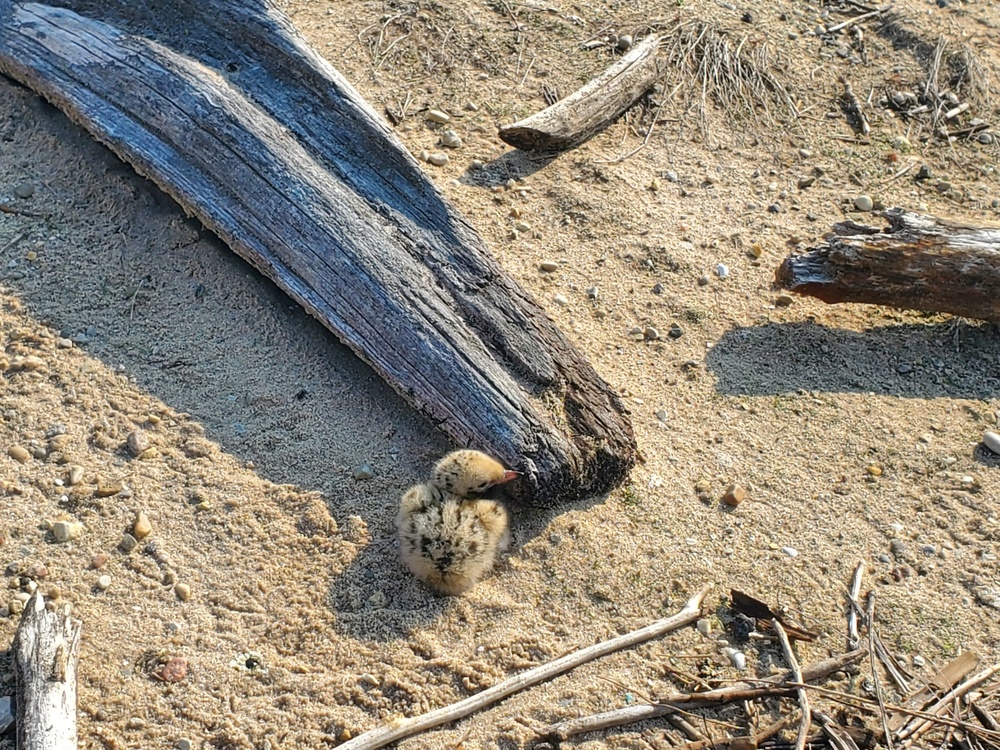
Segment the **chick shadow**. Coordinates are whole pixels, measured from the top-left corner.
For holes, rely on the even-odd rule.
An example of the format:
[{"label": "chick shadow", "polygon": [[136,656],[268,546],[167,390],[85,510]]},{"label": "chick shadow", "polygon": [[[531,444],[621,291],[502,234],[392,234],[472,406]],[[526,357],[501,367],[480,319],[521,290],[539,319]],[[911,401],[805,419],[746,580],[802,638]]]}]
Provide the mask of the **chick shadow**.
[{"label": "chick shadow", "polygon": [[811,391],[891,395],[906,398],[951,398],[987,400],[1000,396],[1000,338],[997,324],[955,322],[887,325],[858,332],[808,322],[776,323],[728,330],[706,356],[706,366],[717,378],[716,390],[725,395],[765,396]]}]

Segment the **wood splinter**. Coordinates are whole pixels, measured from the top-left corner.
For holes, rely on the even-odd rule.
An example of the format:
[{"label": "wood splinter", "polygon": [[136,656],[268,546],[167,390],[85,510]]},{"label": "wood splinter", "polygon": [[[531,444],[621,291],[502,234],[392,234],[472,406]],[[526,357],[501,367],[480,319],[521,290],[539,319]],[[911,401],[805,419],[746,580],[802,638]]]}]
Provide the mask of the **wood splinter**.
[{"label": "wood splinter", "polygon": [[870,126],[866,116],[864,113],[861,102],[855,93],[852,86],[842,74],[838,79],[844,88],[844,92],[843,97],[846,103],[848,112],[855,118],[856,128],[866,139],[870,134]]}]

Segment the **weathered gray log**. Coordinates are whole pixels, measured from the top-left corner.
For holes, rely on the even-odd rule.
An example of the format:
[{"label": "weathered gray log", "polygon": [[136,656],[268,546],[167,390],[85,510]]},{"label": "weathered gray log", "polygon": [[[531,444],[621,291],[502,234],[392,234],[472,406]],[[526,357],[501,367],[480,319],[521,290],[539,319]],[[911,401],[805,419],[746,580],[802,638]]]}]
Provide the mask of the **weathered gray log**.
[{"label": "weathered gray log", "polygon": [[266,0],[67,0],[72,9],[0,0],[0,70],[38,91],[160,187],[327,326],[404,397],[458,443],[486,450],[525,475],[517,488],[525,501],[544,505],[609,489],[629,471],[635,460],[635,440],[621,401],[528,294],[495,263],[478,234],[445,200],[385,124],[343,78],[304,41],[285,16]]},{"label": "weathered gray log", "polygon": [[508,144],[523,150],[540,151],[555,151],[569,149],[579,145],[615,121],[640,98],[650,90],[666,68],[666,60],[656,54],[662,38],[658,35],[651,34],[600,75],[578,90],[545,109],[513,124],[500,127],[498,136]]},{"label": "weathered gray log", "polygon": [[779,287],[831,303],[868,303],[929,312],[945,312],[964,317],[1000,322],[1000,226],[976,226],[894,208],[883,212],[890,226],[881,230],[852,222],[838,223],[825,243],[802,254],[789,256],[776,271],[776,282]]},{"label": "weathered gray log", "polygon": [[65,614],[47,610],[42,595],[36,591],[25,605],[15,636],[14,646],[16,689],[16,733],[18,750],[77,750],[77,684],[76,675],[80,641],[81,623]]}]

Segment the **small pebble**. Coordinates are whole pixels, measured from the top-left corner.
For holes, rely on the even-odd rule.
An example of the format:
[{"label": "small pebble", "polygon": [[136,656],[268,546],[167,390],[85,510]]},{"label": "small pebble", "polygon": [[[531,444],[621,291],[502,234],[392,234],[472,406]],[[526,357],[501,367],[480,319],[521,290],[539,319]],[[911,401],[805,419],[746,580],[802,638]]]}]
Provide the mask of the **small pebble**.
[{"label": "small pebble", "polygon": [[931,544],[923,544],[920,549],[922,553],[929,556],[933,556],[937,554],[937,549],[935,545]]},{"label": "small pebble", "polygon": [[906,136],[902,135],[895,135],[892,140],[892,145],[894,149],[902,151],[907,151],[912,148],[912,144]]},{"label": "small pebble", "polygon": [[132,551],[138,545],[138,541],[131,533],[124,533],[120,541],[119,547],[123,552],[128,553]]},{"label": "small pebble", "polygon": [[14,187],[14,193],[17,198],[24,199],[30,198],[35,193],[35,188],[33,184],[28,182],[23,182]]},{"label": "small pebble", "polygon": [[525,233],[530,231],[532,227],[529,223],[523,221],[519,221],[515,223],[514,228],[517,232],[521,233]]},{"label": "small pebble", "polygon": [[798,556],[798,551],[794,548],[787,546],[783,546],[785,547],[781,547],[780,551],[787,556],[793,558]]},{"label": "small pebble", "polygon": [[127,720],[126,725],[126,729],[133,730],[138,730],[146,728],[146,721],[139,717],[132,717]]},{"label": "small pebble", "polygon": [[188,661],[182,657],[170,657],[154,674],[163,682],[175,683],[183,681],[186,678],[188,670]]},{"label": "small pebble", "polygon": [[746,496],[746,489],[736,483],[729,485],[723,497],[723,502],[731,507],[735,507],[742,503]]},{"label": "small pebble", "polygon": [[193,744],[191,740],[186,738],[178,739],[175,745],[176,750],[192,750]]},{"label": "small pebble", "polygon": [[794,300],[791,294],[782,294],[778,295],[775,300],[775,305],[778,307],[787,307],[793,304]]},{"label": "small pebble", "polygon": [[8,449],[8,455],[15,460],[23,464],[30,460],[31,456],[28,450],[21,446],[15,445]]},{"label": "small pebble", "polygon": [[767,209],[769,213],[776,214],[782,213],[783,210],[780,204],[776,202],[769,205]]},{"label": "small pebble", "polygon": [[557,270],[560,265],[554,261],[542,261],[539,266],[540,270],[544,272],[549,273],[553,272]]},{"label": "small pebble", "polygon": [[569,304],[569,301],[564,295],[558,294],[553,297],[553,302],[561,306],[565,306]]},{"label": "small pebble", "polygon": [[812,186],[816,182],[816,178],[812,176],[805,176],[798,178],[797,185],[798,189],[803,190],[807,189]]},{"label": "small pebble", "polygon": [[372,479],[375,476],[374,471],[370,464],[364,463],[355,468],[353,475],[356,480],[363,481]]},{"label": "small pebble", "polygon": [[429,109],[426,113],[426,119],[432,122],[443,124],[450,122],[451,118],[447,113],[437,109]]},{"label": "small pebble", "polygon": [[122,483],[106,484],[101,484],[99,481],[95,494],[96,497],[101,498],[110,497],[119,493],[122,491],[123,487]]},{"label": "small pebble", "polygon": [[712,628],[711,620],[708,618],[700,618],[696,623],[696,627],[700,634],[706,637],[710,636]]},{"label": "small pebble", "polygon": [[126,441],[128,449],[133,456],[138,456],[150,447],[150,442],[148,437],[144,431],[140,429],[136,429],[129,433]]},{"label": "small pebble", "polygon": [[112,577],[107,574],[102,574],[97,580],[96,584],[98,589],[102,591],[106,591],[111,585],[112,581]]},{"label": "small pebble", "polygon": [[77,538],[82,534],[83,528],[83,524],[71,521],[57,521],[52,524],[52,533],[57,543],[65,543]]},{"label": "small pebble", "polygon": [[106,564],[108,559],[108,555],[102,552],[94,555],[91,559],[90,564],[91,568],[96,570],[102,568]]},{"label": "small pebble", "polygon": [[711,483],[707,480],[703,479],[698,481],[695,485],[695,490],[697,494],[702,495],[708,495],[711,491]]},{"label": "small pebble", "polygon": [[449,156],[443,152],[434,152],[428,155],[427,160],[430,163],[436,166],[444,166],[448,164],[450,160]]},{"label": "small pebble", "polygon": [[698,278],[697,282],[699,286],[706,286],[710,283],[710,279],[707,275],[703,275]]},{"label": "small pebble", "polygon": [[674,322],[669,330],[668,335],[670,338],[677,339],[683,336],[684,332],[683,328],[678,324]]},{"label": "small pebble", "polygon": [[74,344],[69,338],[58,337],[55,342],[58,349],[69,349],[73,348]]},{"label": "small pebble", "polygon": [[928,165],[924,164],[918,169],[917,173],[914,178],[915,180],[919,181],[923,181],[929,179],[933,176],[933,171]]},{"label": "small pebble", "polygon": [[921,668],[926,664],[925,660],[922,656],[918,655],[914,655],[912,658],[912,663],[914,667]]},{"label": "small pebble", "polygon": [[140,511],[137,515],[134,522],[132,530],[132,534],[137,541],[141,541],[151,533],[152,529],[151,523],[145,513]]},{"label": "small pebble", "polygon": [[662,295],[665,289],[664,285],[661,283],[656,283],[652,289],[652,293],[659,295]]},{"label": "small pebble", "polygon": [[811,158],[813,154],[811,150],[806,148],[800,148],[798,152],[801,159],[806,159]]},{"label": "small pebble", "polygon": [[616,43],[616,49],[620,52],[626,52],[633,46],[633,37],[627,34],[623,34],[618,39]]},{"label": "small pebble", "polygon": [[904,541],[897,539],[893,539],[890,544],[890,550],[893,555],[898,558],[906,554],[906,547]]},{"label": "small pebble", "polygon": [[599,289],[596,285],[587,289],[587,293],[588,299],[593,300],[597,300],[599,296]]},{"label": "small pebble", "polygon": [[659,421],[663,422],[667,421],[669,416],[667,411],[661,409],[656,412],[656,417]]},{"label": "small pebble", "polygon": [[860,211],[864,212],[868,212],[872,210],[874,205],[870,196],[864,195],[859,195],[853,199],[854,206]]},{"label": "small pebble", "polygon": [[731,663],[738,671],[742,671],[746,669],[746,657],[741,651],[731,648],[726,648],[724,652],[729,659]]},{"label": "small pebble", "polygon": [[175,594],[180,601],[187,602],[191,596],[191,590],[189,585],[184,583],[177,583],[174,587]]},{"label": "small pebble", "polygon": [[655,341],[660,339],[660,335],[657,329],[653,327],[646,327],[643,332],[644,340],[651,341]]},{"label": "small pebble", "polygon": [[978,134],[977,139],[981,144],[986,145],[991,145],[994,141],[994,135],[988,132],[983,132]]},{"label": "small pebble", "polygon": [[441,132],[440,141],[441,145],[448,148],[457,149],[463,145],[461,138],[454,130],[449,129]]},{"label": "small pebble", "polygon": [[987,449],[996,454],[1000,455],[1000,434],[990,431],[984,432],[982,441]]},{"label": "small pebble", "polygon": [[71,465],[69,468],[66,481],[69,486],[74,486],[79,484],[83,480],[84,472],[83,466],[75,465]]},{"label": "small pebble", "polygon": [[874,477],[880,477],[883,473],[883,469],[881,465],[874,463],[870,463],[866,468],[866,472],[870,475]]},{"label": "small pebble", "polygon": [[721,279],[726,279],[729,275],[729,268],[725,264],[719,263],[716,267],[715,271],[717,276]]}]

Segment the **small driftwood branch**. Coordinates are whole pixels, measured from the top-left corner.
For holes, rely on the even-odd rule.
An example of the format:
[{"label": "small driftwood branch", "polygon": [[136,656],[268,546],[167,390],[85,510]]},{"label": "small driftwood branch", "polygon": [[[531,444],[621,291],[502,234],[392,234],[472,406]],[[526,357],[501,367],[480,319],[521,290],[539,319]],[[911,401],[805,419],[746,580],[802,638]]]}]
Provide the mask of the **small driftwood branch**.
[{"label": "small driftwood branch", "polygon": [[894,208],[883,212],[889,227],[882,230],[850,222],[834,225],[834,233],[823,244],[787,258],[776,272],[776,282],[779,287],[831,303],[845,302],[879,304],[898,308],[949,313],[969,318],[1000,322],[1000,226],[975,226]]},{"label": "small driftwood branch", "polygon": [[838,79],[844,88],[844,92],[843,96],[849,113],[854,116],[857,130],[866,138],[870,135],[870,126],[862,106],[861,102],[855,93],[851,85],[844,76],[840,75]]},{"label": "small driftwood branch", "polygon": [[[785,657],[788,662],[793,680],[798,683],[804,682],[802,673],[787,634],[776,617],[771,624],[778,637]],[[804,750],[811,725],[811,716],[808,696],[805,688],[797,688],[797,696],[802,714],[795,744],[795,750]]]},{"label": "small driftwood branch", "polygon": [[[754,685],[743,683],[724,688],[697,693],[673,694],[653,704],[627,707],[569,720],[551,725],[539,731],[539,735],[550,742],[560,742],[576,735],[625,725],[670,714],[680,709],[700,708],[741,701],[750,701],[765,697],[796,695],[797,688],[789,683],[795,679],[792,672],[788,672],[774,679],[760,681]],[[804,669],[801,675],[803,682],[821,679],[850,664],[858,662],[866,656],[867,650],[859,649],[819,662]]]},{"label": "small driftwood branch", "polygon": [[16,678],[17,744],[18,750],[77,750],[77,684],[76,675],[80,641],[81,623],[65,614],[47,610],[42,595],[36,591],[26,604],[14,639],[15,674]]},{"label": "small driftwood branch", "polygon": [[515,693],[555,677],[602,656],[639,644],[681,628],[697,620],[701,613],[702,603],[711,586],[706,586],[688,600],[679,612],[645,627],[568,654],[553,661],[528,670],[466,699],[421,715],[370,730],[339,746],[339,750],[374,750],[426,730],[456,721],[491,705]]},{"label": "small driftwood branch", "polygon": [[554,151],[570,149],[581,144],[616,120],[653,86],[665,69],[666,61],[656,55],[662,38],[652,33],[608,69],[580,89],[545,109],[518,122],[500,128],[499,137],[511,146],[528,151]]},{"label": "small driftwood branch", "polygon": [[756,747],[763,741],[775,735],[784,729],[791,723],[787,717],[779,720],[764,728],[761,732],[744,737],[724,737],[694,741],[678,746],[677,750],[713,750],[717,748],[736,747]]}]

